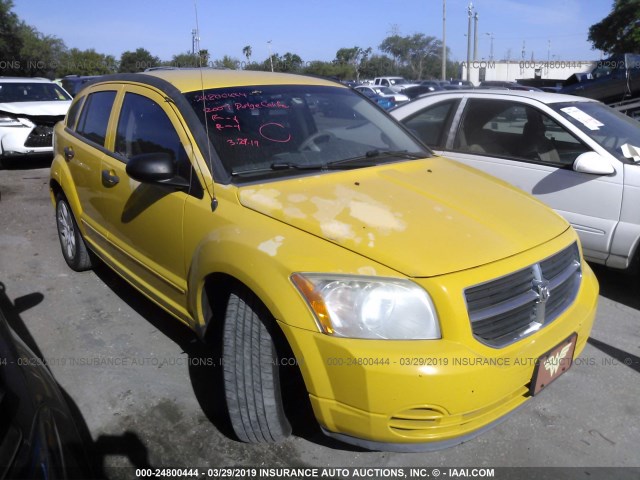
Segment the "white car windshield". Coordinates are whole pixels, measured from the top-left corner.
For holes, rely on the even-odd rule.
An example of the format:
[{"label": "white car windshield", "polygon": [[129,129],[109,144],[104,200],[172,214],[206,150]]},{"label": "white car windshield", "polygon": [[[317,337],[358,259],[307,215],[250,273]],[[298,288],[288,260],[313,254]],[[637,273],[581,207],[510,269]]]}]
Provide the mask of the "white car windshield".
[{"label": "white car windshield", "polygon": [[302,174],[306,171],[324,171],[372,166],[377,164],[429,156],[428,152],[399,125],[374,104],[347,88],[324,86],[288,85],[269,85],[239,87],[190,92],[185,95],[205,127],[212,145],[227,172],[238,182],[260,178],[272,178]]},{"label": "white car windshield", "polygon": [[621,147],[625,144],[640,146],[640,122],[624,115],[609,107],[597,102],[566,102],[548,105],[617,158],[623,161],[627,160],[624,155]]},{"label": "white car windshield", "polygon": [[64,90],[54,83],[46,83],[26,82],[22,83],[14,82],[8,82],[4,83],[0,83],[0,103],[30,102],[47,101],[67,101],[72,99]]}]

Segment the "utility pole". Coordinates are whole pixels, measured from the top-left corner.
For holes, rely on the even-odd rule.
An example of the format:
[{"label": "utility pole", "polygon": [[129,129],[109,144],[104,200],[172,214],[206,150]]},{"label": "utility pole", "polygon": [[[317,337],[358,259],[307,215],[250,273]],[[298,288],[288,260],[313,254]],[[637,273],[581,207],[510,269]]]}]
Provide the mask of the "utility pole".
[{"label": "utility pole", "polygon": [[467,50],[467,55],[466,76],[466,80],[470,82],[470,72],[472,40],[471,37],[473,10],[473,4],[470,2],[468,6],[468,19]]},{"label": "utility pole", "polygon": [[441,79],[446,81],[446,64],[447,60],[446,45],[446,0],[443,0],[443,23],[442,46],[442,52]]},{"label": "utility pole", "polygon": [[200,40],[197,29],[192,29],[192,54],[195,55],[200,52],[199,40]]},{"label": "utility pole", "polygon": [[478,39],[478,24],[479,16],[477,12],[474,15],[474,44],[473,59],[475,63],[477,61]]},{"label": "utility pole", "polygon": [[489,60],[492,61],[493,61],[494,55],[494,51],[493,47],[494,43],[494,34],[491,32],[487,33],[484,34],[487,35],[490,37],[490,53]]}]

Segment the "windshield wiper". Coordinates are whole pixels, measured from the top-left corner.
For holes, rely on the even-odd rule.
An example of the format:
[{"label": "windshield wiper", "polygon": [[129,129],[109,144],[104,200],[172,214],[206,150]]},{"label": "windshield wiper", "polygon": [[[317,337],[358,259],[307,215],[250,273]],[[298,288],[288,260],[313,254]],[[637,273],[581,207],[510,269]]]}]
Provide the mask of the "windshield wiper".
[{"label": "windshield wiper", "polygon": [[418,159],[425,158],[430,155],[425,152],[409,152],[406,150],[400,150],[396,151],[390,150],[383,150],[376,149],[367,151],[364,155],[338,160],[328,163],[328,167],[335,167],[338,165],[351,164],[361,166],[371,166],[372,162],[362,163],[362,161],[367,161],[371,159],[380,159],[393,157],[407,159]]},{"label": "windshield wiper", "polygon": [[326,163],[302,164],[298,164],[290,162],[275,162],[267,167],[263,167],[252,169],[240,170],[232,171],[232,176],[236,176],[248,174],[256,174],[274,171],[295,170],[318,170],[316,171],[331,170],[344,169],[357,168],[357,165],[339,165],[332,162]]},{"label": "windshield wiper", "polygon": [[324,163],[319,163],[301,164],[290,162],[275,162],[266,167],[261,167],[253,169],[238,170],[232,171],[232,176],[239,176],[249,174],[257,174],[274,171],[295,170],[315,170],[320,171],[346,169],[369,167],[373,164],[370,160],[374,158],[379,159],[392,157],[396,157],[410,159],[418,159],[430,156],[425,152],[409,152],[406,150],[397,151],[376,149],[368,151],[363,155]]}]

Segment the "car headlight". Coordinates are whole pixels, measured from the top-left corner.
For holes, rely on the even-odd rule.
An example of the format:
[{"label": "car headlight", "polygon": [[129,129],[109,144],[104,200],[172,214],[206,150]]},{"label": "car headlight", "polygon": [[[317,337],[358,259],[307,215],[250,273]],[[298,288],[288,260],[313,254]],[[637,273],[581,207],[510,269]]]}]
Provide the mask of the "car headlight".
[{"label": "car headlight", "polygon": [[344,337],[375,339],[436,339],[441,338],[439,323],[436,311],[431,298],[425,290],[410,280],[367,276],[309,273],[296,273],[291,276],[291,280],[300,292],[314,313],[320,328],[326,334]]},{"label": "car headlight", "polygon": [[23,125],[17,118],[5,116],[0,116],[0,127],[6,127],[23,126]]}]

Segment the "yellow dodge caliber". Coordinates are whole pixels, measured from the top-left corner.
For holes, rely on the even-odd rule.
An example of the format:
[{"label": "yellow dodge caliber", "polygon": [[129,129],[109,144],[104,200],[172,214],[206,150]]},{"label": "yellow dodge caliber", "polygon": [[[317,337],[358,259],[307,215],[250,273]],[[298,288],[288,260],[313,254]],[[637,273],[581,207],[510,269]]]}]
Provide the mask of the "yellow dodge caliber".
[{"label": "yellow dodge caliber", "polygon": [[389,116],[362,95],[331,81],[294,75],[196,69],[171,69],[106,77],[84,88],[75,98],[65,120],[56,126],[50,186],[64,259],[73,270],[86,270],[99,258],[141,292],[192,329],[206,342],[222,342],[224,388],[230,420],[239,439],[249,442],[279,442],[292,432],[282,403],[291,392],[281,389],[283,359],[298,366],[316,419],[326,435],[370,449],[397,451],[425,451],[450,446],[467,440],[493,426],[564,373],[585,346],[595,315],[599,285],[583,258],[577,235],[561,217],[525,193],[454,161],[435,156]]}]

